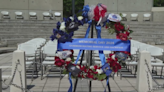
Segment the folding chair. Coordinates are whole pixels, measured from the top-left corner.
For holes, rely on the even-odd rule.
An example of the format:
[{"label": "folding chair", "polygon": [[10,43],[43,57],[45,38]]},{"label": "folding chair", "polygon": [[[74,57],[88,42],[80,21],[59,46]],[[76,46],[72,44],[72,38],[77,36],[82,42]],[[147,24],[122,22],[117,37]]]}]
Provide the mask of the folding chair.
[{"label": "folding chair", "polygon": [[2,19],[10,19],[9,12],[7,11],[1,11],[2,17]]},{"label": "folding chair", "polygon": [[147,13],[146,13],[144,14],[143,15],[143,20],[146,21],[150,21],[151,14]]},{"label": "folding chair", "polygon": [[[42,49],[43,50],[42,53],[42,59],[40,60],[43,60],[41,67],[41,81],[43,77],[43,73],[45,73],[46,67],[46,66],[50,65],[51,66],[56,66],[54,64],[55,60],[54,62],[54,57],[55,57],[57,49],[57,45],[51,45],[53,44],[49,45],[45,45]],[[44,68],[44,69],[43,70],[43,68]]]},{"label": "folding chair", "polygon": [[37,17],[36,12],[29,12],[29,18],[31,19],[35,19],[36,21]]},{"label": "folding chair", "polygon": [[132,14],[131,15],[131,21],[138,21],[138,14],[134,13]]},{"label": "folding chair", "polygon": [[18,19],[23,19],[23,13],[19,11],[16,11],[15,14],[15,18]]},{"label": "folding chair", "polygon": [[[36,55],[37,57],[36,49],[35,45],[27,44],[20,44],[18,49],[24,51],[25,51],[25,56],[26,58],[29,57],[35,57],[30,59],[31,60],[26,59],[26,66],[28,68],[32,65],[33,65],[32,76],[32,81],[33,79],[33,74],[36,73],[37,69]],[[38,72],[37,75],[38,77]]]}]

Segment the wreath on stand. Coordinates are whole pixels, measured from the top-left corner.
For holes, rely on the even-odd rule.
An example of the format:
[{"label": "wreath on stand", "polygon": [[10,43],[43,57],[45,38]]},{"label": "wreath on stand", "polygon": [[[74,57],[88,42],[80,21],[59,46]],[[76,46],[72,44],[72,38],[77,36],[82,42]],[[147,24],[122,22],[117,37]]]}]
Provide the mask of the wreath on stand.
[{"label": "wreath on stand", "polygon": [[[94,20],[97,24],[97,25],[101,25],[106,28],[109,32],[111,34],[116,34],[116,39],[119,39],[123,41],[126,41],[132,39],[129,36],[133,31],[129,29],[129,26],[125,26],[121,21],[122,19],[121,15],[111,13],[107,14],[107,8],[106,6],[102,4],[98,4],[98,5],[89,7],[91,6],[88,5],[84,6],[82,16],[78,16],[78,18],[76,15],[72,17],[66,18],[64,18],[62,22],[58,22],[56,27],[57,28],[53,29],[53,35],[50,37],[52,41],[55,39],[59,41],[57,42],[63,43],[68,42],[72,42],[73,40],[72,38],[74,34],[74,31],[77,31],[79,27],[79,26],[83,26],[83,25],[88,23],[90,20]],[[103,66],[99,65],[95,65],[91,66],[84,65],[74,64],[74,58],[73,54],[74,54],[73,50],[61,50],[63,51],[58,51],[55,57],[55,62],[54,64],[59,67],[64,67],[64,71],[63,72],[64,74],[68,74],[70,71],[72,75],[72,77],[84,78],[88,78],[94,80],[98,80],[102,81],[106,79],[112,72],[117,72],[120,68],[121,70],[121,65],[126,63],[124,62],[130,55],[130,53],[125,51],[115,51],[109,54],[109,56],[106,61],[106,62]]]}]

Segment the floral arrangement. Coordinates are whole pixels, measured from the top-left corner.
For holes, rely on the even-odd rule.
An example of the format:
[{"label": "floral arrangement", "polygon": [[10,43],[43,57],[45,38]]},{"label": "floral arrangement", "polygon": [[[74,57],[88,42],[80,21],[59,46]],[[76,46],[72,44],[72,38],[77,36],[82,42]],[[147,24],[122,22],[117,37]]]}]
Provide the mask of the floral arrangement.
[{"label": "floral arrangement", "polygon": [[[51,38],[51,40],[57,39],[60,43],[70,42],[73,40],[72,37],[74,33],[74,31],[77,31],[79,26],[84,26],[82,25],[89,22],[87,21],[94,20],[97,24],[98,25],[102,25],[107,29],[108,29],[110,34],[116,33],[116,38],[122,40],[122,41],[126,41],[132,39],[128,36],[132,33],[132,30],[129,29],[129,26],[126,26],[122,23],[121,22],[122,18],[121,15],[110,13],[111,14],[107,14],[107,8],[106,6],[102,4],[98,4],[98,5],[89,7],[91,6],[88,5],[84,6],[82,16],[77,17],[77,16],[66,18],[63,19],[63,22],[58,22],[57,25],[56,29],[53,30],[53,35],[49,38]],[[72,75],[72,77],[84,78],[88,78],[94,80],[98,80],[102,81],[103,80],[113,72],[117,72],[120,68],[121,70],[121,64],[124,64],[124,62],[130,55],[130,53],[128,52],[119,51],[115,51],[109,54],[108,58],[107,58],[106,62],[103,66],[99,65],[96,65],[90,66],[74,64],[73,51],[74,50],[62,50],[64,51],[59,51],[55,57],[55,65],[59,67],[64,67],[64,71],[63,72],[64,74],[68,74],[70,71]]]}]

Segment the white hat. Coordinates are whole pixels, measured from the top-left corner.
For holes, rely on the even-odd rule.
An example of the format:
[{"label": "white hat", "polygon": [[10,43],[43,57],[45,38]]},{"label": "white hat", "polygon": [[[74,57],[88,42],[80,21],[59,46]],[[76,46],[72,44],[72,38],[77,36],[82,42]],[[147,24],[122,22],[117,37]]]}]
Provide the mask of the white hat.
[{"label": "white hat", "polygon": [[108,15],[108,20],[115,22],[120,22],[122,19],[120,15],[111,13],[111,14]]}]

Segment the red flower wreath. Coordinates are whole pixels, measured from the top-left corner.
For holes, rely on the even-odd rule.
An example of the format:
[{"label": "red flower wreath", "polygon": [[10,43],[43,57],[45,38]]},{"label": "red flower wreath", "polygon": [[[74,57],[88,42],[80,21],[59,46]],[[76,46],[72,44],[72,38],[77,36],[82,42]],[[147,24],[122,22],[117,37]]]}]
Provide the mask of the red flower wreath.
[{"label": "red flower wreath", "polygon": [[55,65],[59,67],[62,67],[65,63],[65,61],[64,60],[59,58],[60,57],[55,56]]},{"label": "red flower wreath", "polygon": [[[130,33],[131,35],[132,30],[129,30],[129,27],[127,28],[120,22],[122,17],[117,14],[109,14],[107,17],[110,17],[108,18],[107,18],[108,22],[107,22],[105,27],[111,32],[109,33],[116,33],[116,38],[121,40],[126,41],[132,38],[129,37]],[[104,70],[103,66],[99,65],[90,66],[90,67],[83,65],[78,65],[72,64],[75,69],[80,70],[76,76],[76,77],[83,78],[88,78],[90,79],[103,81],[108,76],[104,71]],[[65,67],[65,71],[62,73],[68,74],[68,67],[69,69],[71,68],[67,66],[69,65],[70,67],[70,63],[74,63],[74,58],[73,54],[74,54],[73,50],[68,50],[72,52],[72,54],[67,56],[67,58],[63,59],[61,59],[57,56],[55,56],[55,62],[54,64],[59,67]],[[118,63],[121,61],[119,57],[118,58],[118,54],[116,58],[115,56],[117,52],[112,53],[114,54],[109,54],[109,57],[107,59],[107,63],[106,61],[107,66],[109,67],[106,68],[105,66],[105,70],[106,69],[110,68],[112,70],[110,71],[117,72],[120,68],[121,70],[121,65]],[[101,4],[98,4],[92,11],[94,14],[95,15],[91,17],[97,22],[101,21],[100,20],[100,18],[106,18],[106,16],[107,9],[105,5]],[[124,56],[130,55],[130,53],[125,51],[119,51],[122,52]],[[87,16],[86,18],[90,17],[86,15],[88,15],[89,14],[84,14]],[[88,9],[90,8],[85,8]],[[65,51],[67,50],[62,50]],[[126,56],[125,58],[127,58]],[[113,30],[110,30],[111,29]],[[128,55],[125,55],[126,54]]]},{"label": "red flower wreath", "polygon": [[114,24],[115,28],[115,30],[120,31],[124,31],[124,26],[119,23],[121,22],[118,22]]}]

